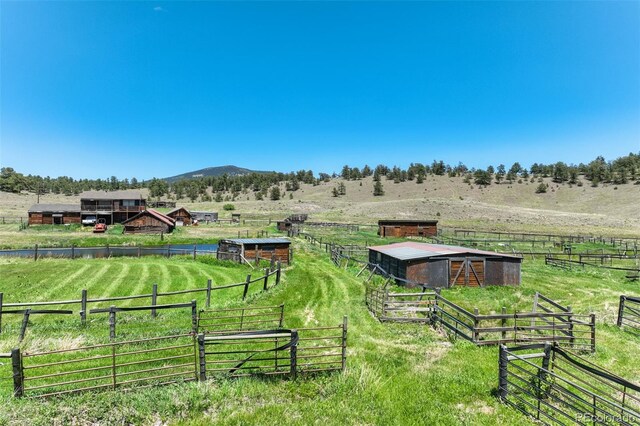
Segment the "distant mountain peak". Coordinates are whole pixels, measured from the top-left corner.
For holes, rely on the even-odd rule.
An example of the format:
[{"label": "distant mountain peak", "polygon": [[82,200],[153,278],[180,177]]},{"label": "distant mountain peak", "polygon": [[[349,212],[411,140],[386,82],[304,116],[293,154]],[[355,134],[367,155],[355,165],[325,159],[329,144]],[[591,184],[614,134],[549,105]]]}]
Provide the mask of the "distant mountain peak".
[{"label": "distant mountain peak", "polygon": [[169,182],[175,182],[184,179],[188,179],[212,176],[221,176],[225,174],[232,176],[238,176],[253,173],[267,173],[264,171],[257,171],[232,165],[220,166],[208,167],[170,177],[163,179]]}]

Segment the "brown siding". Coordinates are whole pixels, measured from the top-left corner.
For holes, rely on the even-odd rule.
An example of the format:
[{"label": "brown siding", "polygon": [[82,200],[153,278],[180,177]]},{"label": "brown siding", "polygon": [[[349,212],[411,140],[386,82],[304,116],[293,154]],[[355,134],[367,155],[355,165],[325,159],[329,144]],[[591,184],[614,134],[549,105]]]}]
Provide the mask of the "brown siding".
[{"label": "brown siding", "polygon": [[171,228],[165,223],[161,221],[150,215],[142,215],[136,218],[125,224],[125,233],[151,233],[170,232]]},{"label": "brown siding", "polygon": [[190,213],[184,208],[179,208],[181,209],[166,215],[177,221],[181,221],[185,225],[191,225],[192,223],[192,219]]},{"label": "brown siding", "polygon": [[[29,225],[49,225],[54,224],[54,219],[52,213],[44,213],[37,212],[33,213],[29,213],[29,217],[28,222]],[[78,212],[76,213],[63,213],[63,216],[59,219],[61,219],[61,224],[77,224],[81,223],[80,213]]]},{"label": "brown siding", "polygon": [[[276,260],[284,263],[289,264],[289,245],[279,244],[281,245],[275,245],[275,250],[266,250],[260,245],[257,246],[257,256],[264,259],[270,259],[274,253]],[[245,252],[244,257],[249,261],[256,259],[256,249],[255,245],[253,246],[249,245],[245,247]],[[267,244],[270,246],[274,246],[274,244]]]},{"label": "brown siding", "polygon": [[422,236],[433,236],[437,235],[437,226],[435,225],[406,224],[390,225],[392,224],[379,225],[379,235],[382,237],[399,237],[397,238],[415,236],[415,237]]},{"label": "brown siding", "polygon": [[406,262],[406,279],[412,281],[419,283],[429,283],[429,270],[430,266],[429,262],[425,259],[421,259],[419,260],[414,260]]}]

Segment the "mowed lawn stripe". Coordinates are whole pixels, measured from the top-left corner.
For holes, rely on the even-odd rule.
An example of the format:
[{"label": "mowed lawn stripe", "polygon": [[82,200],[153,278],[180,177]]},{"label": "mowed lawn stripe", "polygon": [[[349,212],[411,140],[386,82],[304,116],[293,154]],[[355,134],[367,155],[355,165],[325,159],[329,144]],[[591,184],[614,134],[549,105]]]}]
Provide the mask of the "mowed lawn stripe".
[{"label": "mowed lawn stripe", "polygon": [[[47,264],[48,269],[51,269],[50,276],[42,280],[40,287],[46,289],[42,292],[38,291],[33,293],[31,297],[40,301],[47,301],[62,300],[74,294],[74,290],[78,290],[77,296],[80,296],[78,288],[68,288],[69,284],[77,282],[79,278],[85,275],[89,276],[94,275],[87,272],[93,267],[90,263],[85,263],[78,270],[76,265],[70,264]],[[53,279],[54,285],[50,286],[46,285],[47,282],[52,282],[52,277],[58,277]],[[74,270],[76,272],[70,272]]]},{"label": "mowed lawn stripe", "polygon": [[120,293],[120,291],[123,286],[123,282],[126,278],[130,271],[130,267],[128,263],[118,263],[117,267],[112,269],[119,271],[114,278],[106,277],[105,278],[99,298],[105,298],[109,296],[115,295]]}]

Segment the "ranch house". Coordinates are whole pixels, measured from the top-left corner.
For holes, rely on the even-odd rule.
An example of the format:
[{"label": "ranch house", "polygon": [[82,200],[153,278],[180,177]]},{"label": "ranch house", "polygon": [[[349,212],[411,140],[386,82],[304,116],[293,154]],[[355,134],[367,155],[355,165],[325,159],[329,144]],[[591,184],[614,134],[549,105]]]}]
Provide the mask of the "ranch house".
[{"label": "ranch house", "polygon": [[244,239],[226,239],[220,240],[217,254],[217,258],[223,260],[233,260],[241,263],[245,260],[252,261],[258,258],[269,260],[275,255],[276,260],[284,263],[289,264],[292,258],[290,250],[291,241],[285,238],[248,238]]},{"label": "ranch house", "polygon": [[46,224],[53,225],[76,224],[81,223],[81,214],[79,205],[69,204],[34,204],[28,211],[28,225],[41,225]]},{"label": "ranch house", "polygon": [[412,242],[404,242],[393,244],[369,247],[369,263],[378,265],[386,272],[396,277],[416,283],[424,284],[430,288],[448,288],[454,285],[480,287],[491,285],[520,285],[522,258],[516,256],[455,246],[440,245]]},{"label": "ranch house", "polygon": [[81,202],[80,206],[82,219],[89,218],[96,219],[104,219],[107,224],[123,223],[146,209],[146,200],[142,197],[142,193],[137,190],[123,190],[121,191],[85,191],[80,194]]},{"label": "ranch house", "polygon": [[124,233],[168,233],[172,232],[175,226],[175,220],[163,214],[152,209],[147,209],[128,219],[123,222],[124,228]]},{"label": "ranch house", "polygon": [[433,236],[437,235],[437,220],[380,220],[378,223],[378,234],[382,237],[400,237],[398,238],[415,236],[416,237]]}]

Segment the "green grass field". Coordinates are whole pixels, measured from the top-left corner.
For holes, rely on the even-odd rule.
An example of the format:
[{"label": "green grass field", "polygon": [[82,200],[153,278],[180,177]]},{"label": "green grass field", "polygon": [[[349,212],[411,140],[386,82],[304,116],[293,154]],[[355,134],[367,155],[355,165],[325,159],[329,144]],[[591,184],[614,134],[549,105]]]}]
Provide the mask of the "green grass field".
[{"label": "green grass field", "polygon": [[[451,341],[447,336],[428,327],[417,325],[381,324],[368,313],[364,303],[364,285],[351,269],[346,271],[335,267],[323,251],[300,241],[296,243],[295,265],[288,270],[281,285],[266,293],[256,292],[244,305],[240,300],[240,288],[214,294],[213,306],[271,305],[285,303],[285,327],[297,327],[340,324],[343,314],[349,317],[347,372],[300,379],[295,381],[255,379],[219,380],[121,392],[106,391],[44,400],[17,399],[3,394],[0,424],[134,423],[151,424],[276,424],[284,422],[295,424],[526,424],[530,421],[499,402],[494,395],[497,384],[497,347],[479,348],[462,341]],[[88,288],[90,297],[148,292],[155,281],[161,291],[200,287],[210,278],[217,284],[242,281],[251,270],[246,266],[185,258],[158,258],[59,260],[3,260],[0,265],[5,302],[77,298],[82,288]],[[564,271],[546,266],[540,261],[526,261],[523,266],[522,286],[516,287],[474,289],[460,288],[443,291],[446,297],[470,309],[477,307],[485,314],[502,308],[529,310],[534,292],[538,291],[573,308],[576,313],[596,312],[598,321],[596,354],[587,356],[604,367],[629,379],[638,381],[640,366],[634,359],[640,348],[640,338],[613,326],[619,294],[640,295],[637,284],[628,284],[617,271]],[[40,317],[33,320],[23,347],[35,349],[47,349],[100,342],[108,339],[106,317],[91,319],[83,330],[77,317],[57,321]],[[145,314],[129,317],[119,326],[125,337],[180,331],[188,323],[183,313],[163,313],[154,321]],[[0,353],[16,345],[18,321],[4,316]],[[185,301],[191,298],[172,296],[162,303]]]}]

